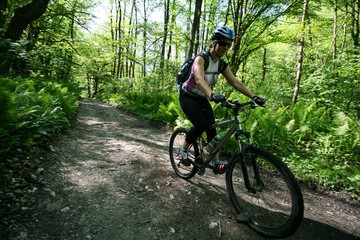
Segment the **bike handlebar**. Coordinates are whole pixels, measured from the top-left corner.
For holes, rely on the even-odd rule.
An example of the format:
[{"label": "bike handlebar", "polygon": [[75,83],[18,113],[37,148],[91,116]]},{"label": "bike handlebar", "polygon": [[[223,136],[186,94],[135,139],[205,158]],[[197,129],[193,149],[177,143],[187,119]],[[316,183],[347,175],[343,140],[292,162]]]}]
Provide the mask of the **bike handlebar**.
[{"label": "bike handlebar", "polygon": [[249,105],[249,107],[253,109],[257,107],[261,107],[253,101],[243,102],[245,103],[243,103],[237,100],[230,100],[226,99],[222,104],[224,107],[236,110],[239,110]]}]

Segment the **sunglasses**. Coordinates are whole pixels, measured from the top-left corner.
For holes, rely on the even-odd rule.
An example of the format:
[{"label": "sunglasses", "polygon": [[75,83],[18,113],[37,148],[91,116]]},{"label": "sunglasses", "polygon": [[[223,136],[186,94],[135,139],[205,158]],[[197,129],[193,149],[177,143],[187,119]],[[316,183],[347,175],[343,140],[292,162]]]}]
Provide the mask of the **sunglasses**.
[{"label": "sunglasses", "polygon": [[217,41],[217,45],[218,44],[223,47],[228,46],[226,47],[231,48],[232,44],[230,41],[230,43],[223,41]]}]

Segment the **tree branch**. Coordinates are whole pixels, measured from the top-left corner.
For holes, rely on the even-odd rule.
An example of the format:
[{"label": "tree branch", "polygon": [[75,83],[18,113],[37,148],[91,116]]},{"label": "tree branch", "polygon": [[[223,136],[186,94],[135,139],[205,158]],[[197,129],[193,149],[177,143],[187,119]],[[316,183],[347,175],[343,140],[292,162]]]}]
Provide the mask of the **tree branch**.
[{"label": "tree branch", "polygon": [[11,20],[4,36],[5,39],[11,39],[12,41],[16,41],[20,39],[23,32],[30,23],[41,17],[46,10],[49,2],[51,0],[33,0],[33,1],[23,6],[16,9],[15,8],[14,14]]}]

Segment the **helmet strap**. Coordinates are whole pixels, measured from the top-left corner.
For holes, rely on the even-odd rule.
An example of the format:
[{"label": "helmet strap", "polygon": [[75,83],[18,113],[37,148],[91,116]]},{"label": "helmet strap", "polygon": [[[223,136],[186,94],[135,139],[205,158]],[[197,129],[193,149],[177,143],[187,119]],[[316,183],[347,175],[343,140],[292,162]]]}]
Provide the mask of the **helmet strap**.
[{"label": "helmet strap", "polygon": [[216,50],[214,51],[216,56],[220,59],[221,58],[218,54]]},{"label": "helmet strap", "polygon": [[221,58],[217,52],[216,49],[216,48],[217,43],[218,45],[217,40],[213,42],[214,54],[220,59]]}]

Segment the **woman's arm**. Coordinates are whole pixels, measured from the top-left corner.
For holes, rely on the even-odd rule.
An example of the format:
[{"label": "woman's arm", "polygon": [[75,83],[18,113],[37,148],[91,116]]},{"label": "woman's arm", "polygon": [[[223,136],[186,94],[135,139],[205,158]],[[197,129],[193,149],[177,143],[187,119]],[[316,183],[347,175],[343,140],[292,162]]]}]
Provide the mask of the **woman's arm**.
[{"label": "woman's arm", "polygon": [[232,72],[229,66],[227,66],[223,72],[222,74],[230,85],[243,94],[252,99],[255,95],[239,80],[236,77]]}]

